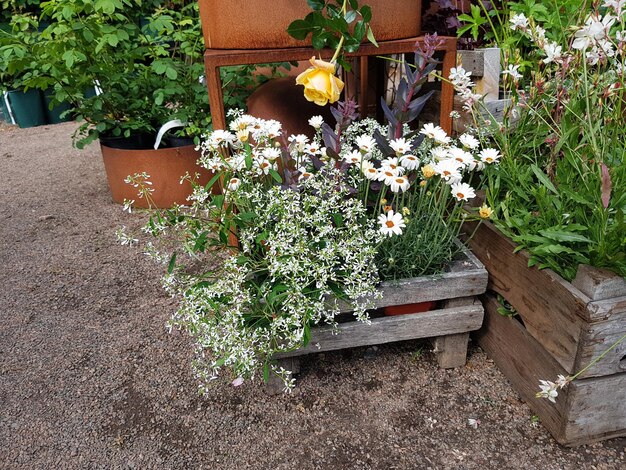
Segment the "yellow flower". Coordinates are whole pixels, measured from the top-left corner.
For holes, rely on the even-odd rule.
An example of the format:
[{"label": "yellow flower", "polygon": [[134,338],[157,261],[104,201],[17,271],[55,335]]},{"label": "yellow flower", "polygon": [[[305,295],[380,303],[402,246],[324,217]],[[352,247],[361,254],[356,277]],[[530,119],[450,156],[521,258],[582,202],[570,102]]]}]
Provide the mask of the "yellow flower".
[{"label": "yellow flower", "polygon": [[387,202],[387,199],[383,198],[382,200],[381,198],[380,204],[383,205],[387,204],[388,200]]},{"label": "yellow flower", "polygon": [[434,176],[435,175],[435,171],[433,167],[430,165],[425,165],[421,170],[422,173],[424,177],[428,179]]},{"label": "yellow flower", "polygon": [[394,208],[390,205],[385,205],[383,208],[383,212],[388,212],[392,210]]},{"label": "yellow flower", "polygon": [[410,209],[406,207],[403,207],[402,210],[403,215],[406,216],[410,215]]},{"label": "yellow flower", "polygon": [[304,95],[307,100],[313,102],[318,105],[323,106],[327,104],[336,102],[339,98],[344,86],[342,80],[335,76],[335,64],[321,60],[316,59],[313,57],[310,59],[311,67],[296,77],[296,84],[305,86]]},{"label": "yellow flower", "polygon": [[487,219],[491,217],[493,211],[490,207],[485,204],[483,204],[479,209],[479,217],[483,219]]},{"label": "yellow flower", "polygon": [[425,187],[427,185],[427,181],[426,180],[422,180],[421,182],[420,180],[420,185],[421,187]]}]

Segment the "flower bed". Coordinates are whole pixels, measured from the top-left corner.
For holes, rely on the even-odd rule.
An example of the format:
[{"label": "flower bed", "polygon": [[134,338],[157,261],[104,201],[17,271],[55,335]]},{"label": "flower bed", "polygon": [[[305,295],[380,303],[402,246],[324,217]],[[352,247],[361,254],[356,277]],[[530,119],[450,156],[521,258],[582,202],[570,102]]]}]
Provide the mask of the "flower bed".
[{"label": "flower bed", "polygon": [[514,318],[507,318],[497,313],[500,306],[493,295],[487,296],[485,306],[485,323],[478,336],[480,345],[492,358],[559,443],[569,445],[586,443],[605,438],[626,435],[626,409],[623,405],[626,400],[626,344],[622,343],[610,351],[565,388],[555,403],[536,397],[537,387],[541,379],[573,375],[601,356],[616,341],[626,333],[626,280],[608,271],[581,266],[574,281],[569,283],[549,269],[539,270],[535,267],[528,267],[529,254],[524,251],[514,253],[516,246],[490,224],[483,224],[476,232],[470,244],[472,250],[484,264],[490,276],[488,289],[502,296],[516,311],[521,322]]}]

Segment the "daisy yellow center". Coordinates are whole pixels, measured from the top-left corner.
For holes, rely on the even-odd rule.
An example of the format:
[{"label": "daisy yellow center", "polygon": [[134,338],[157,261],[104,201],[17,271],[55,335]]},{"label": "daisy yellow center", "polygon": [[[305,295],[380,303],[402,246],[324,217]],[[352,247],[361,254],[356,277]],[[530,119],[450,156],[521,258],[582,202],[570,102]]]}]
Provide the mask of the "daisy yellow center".
[{"label": "daisy yellow center", "polygon": [[450,172],[446,170],[443,172],[444,176],[450,176],[451,174],[451,172]]},{"label": "daisy yellow center", "polygon": [[459,192],[457,194],[458,199],[459,198],[463,198],[466,196],[463,193]]},{"label": "daisy yellow center", "polygon": [[389,228],[393,228],[395,226],[394,222],[389,220],[390,221],[386,221],[386,226]]},{"label": "daisy yellow center", "polygon": [[385,175],[390,177],[393,176],[394,176],[392,172],[387,171],[386,170]]},{"label": "daisy yellow center", "polygon": [[404,179],[402,178],[398,178],[397,177],[396,182],[401,184],[404,183]]}]

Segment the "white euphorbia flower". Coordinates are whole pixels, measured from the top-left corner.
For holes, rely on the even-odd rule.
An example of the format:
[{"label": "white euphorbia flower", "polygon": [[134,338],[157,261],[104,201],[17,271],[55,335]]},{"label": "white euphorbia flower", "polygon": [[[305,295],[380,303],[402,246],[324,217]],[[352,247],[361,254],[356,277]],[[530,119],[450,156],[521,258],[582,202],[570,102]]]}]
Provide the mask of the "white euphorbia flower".
[{"label": "white euphorbia flower", "polygon": [[356,138],[355,142],[360,151],[364,153],[369,153],[376,148],[376,142],[371,136],[367,135],[361,135]]},{"label": "white euphorbia flower", "polygon": [[459,138],[459,140],[464,147],[470,149],[474,149],[478,148],[479,144],[479,141],[473,135],[469,134],[465,133],[467,134],[462,134]]},{"label": "white euphorbia flower", "polygon": [[390,237],[394,235],[402,235],[402,228],[406,227],[402,214],[398,213],[393,213],[395,211],[391,210],[384,214],[380,214],[378,218],[379,224],[381,225],[380,232],[385,236]]},{"label": "white euphorbia flower", "polygon": [[410,186],[407,176],[397,176],[391,180],[390,187],[391,191],[395,193],[401,192],[405,192]]},{"label": "white euphorbia flower", "polygon": [[319,115],[310,118],[308,122],[310,126],[314,127],[313,128],[317,129],[321,128],[321,127],[324,122],[323,117]]},{"label": "white euphorbia flower", "polygon": [[391,148],[395,151],[397,156],[401,156],[409,152],[412,148],[412,144],[403,138],[399,138],[390,141],[389,144]]},{"label": "white euphorbia flower", "polygon": [[455,183],[451,185],[451,192],[454,197],[459,201],[467,201],[475,197],[476,195],[475,191],[469,184],[460,182],[461,183]]},{"label": "white euphorbia flower", "polygon": [[479,158],[483,163],[490,164],[497,163],[501,157],[500,152],[496,149],[491,148],[487,148],[482,150],[479,154]]},{"label": "white euphorbia flower", "polygon": [[405,168],[409,171],[416,170],[420,167],[420,162],[419,160],[416,156],[409,154],[406,155],[402,156],[400,160],[400,165]]}]

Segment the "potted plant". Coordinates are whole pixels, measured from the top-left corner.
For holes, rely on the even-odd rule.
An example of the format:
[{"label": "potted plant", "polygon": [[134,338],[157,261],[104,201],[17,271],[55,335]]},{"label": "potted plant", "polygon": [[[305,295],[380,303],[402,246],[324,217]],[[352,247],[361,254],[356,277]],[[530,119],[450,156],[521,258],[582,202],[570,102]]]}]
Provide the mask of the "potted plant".
[{"label": "potted plant", "polygon": [[[68,0],[52,0],[43,4],[43,13],[53,21],[42,33],[36,47],[39,73],[31,78],[30,85],[53,90],[54,103],[68,102],[80,125],[74,136],[76,146],[80,148],[96,140],[100,141],[110,186],[114,201],[120,203],[129,195],[124,180],[129,174],[146,173],[152,175],[155,190],[153,202],[164,207],[176,203],[184,203],[192,187],[188,184],[180,185],[180,179],[187,173],[200,173],[206,183],[211,175],[195,164],[199,155],[193,141],[174,143],[169,139],[157,139],[157,132],[164,124],[176,119],[183,123],[180,133],[193,140],[199,138],[199,130],[210,126],[208,95],[201,81],[203,75],[202,56],[203,48],[196,3],[175,2],[166,7],[153,7],[151,12],[141,7],[140,3],[130,0],[115,4]],[[232,95],[244,95],[247,89],[240,86],[243,81],[247,87],[251,80],[249,67],[225,90]],[[94,88],[98,91],[87,95],[87,91]]]},{"label": "potted plant", "polygon": [[[532,79],[526,90],[514,94],[514,98],[524,100],[516,126],[492,126],[490,133],[504,155],[497,175],[490,175],[486,200],[499,202],[494,207],[497,216],[493,226],[486,224],[478,229],[470,246],[490,271],[490,289],[501,295],[513,308],[521,322],[497,315],[499,305],[493,297],[486,303],[487,321],[479,336],[481,345],[492,357],[559,442],[571,445],[626,434],[626,414],[622,405],[626,388],[625,358],[626,238],[626,178],[623,111],[625,102],[623,45],[624,9],[613,3],[600,10],[588,6],[571,15],[574,3],[539,22],[520,11],[524,6],[513,2],[509,25],[533,47],[507,55],[524,59],[506,67],[507,74],[522,82],[522,66],[532,69]],[[463,72],[456,70],[456,81],[463,90]],[[543,380],[539,397],[535,397],[539,381]],[[472,92],[462,91],[471,98]]]},{"label": "potted plant", "polygon": [[[294,384],[289,371],[278,358],[328,349],[427,336],[442,336],[442,349],[455,359],[441,365],[454,367],[464,363],[468,330],[479,328],[483,308],[473,298],[486,287],[485,271],[469,256],[454,262],[461,249],[454,239],[466,218],[479,219],[478,211],[465,212],[462,205],[473,196],[474,190],[466,181],[480,179],[480,170],[494,150],[479,150],[476,138],[465,134],[458,143],[433,124],[412,132],[404,123],[416,118],[428,97],[417,94],[434,65],[435,38],[428,39],[424,50],[416,50],[417,67],[401,85],[396,103],[386,109],[389,125],[383,126],[371,119],[355,122],[355,103],[345,102],[332,111],[338,121],[334,128],[317,117],[310,120],[316,134],[312,141],[302,135],[283,138],[279,122],[262,120],[243,114],[235,115],[229,130],[214,130],[203,143],[202,164],[223,181],[223,194],[211,195],[206,187],[196,186],[191,207],[154,212],[145,230],[166,242],[167,251],[151,244],[150,253],[169,267],[165,282],[172,294],[181,295],[181,305],[170,326],[188,330],[197,343],[198,357],[194,365],[203,388],[224,369],[229,369],[236,385],[262,371],[266,381],[274,372],[288,388]],[[371,320],[368,308],[413,302],[409,292],[419,301],[457,298],[458,304],[447,304],[432,312]],[[349,342],[335,343],[323,323],[334,329],[350,328]],[[351,317],[369,324],[361,327],[337,324],[342,310],[352,311]],[[141,175],[131,181],[143,196],[150,197],[150,187]],[[120,232],[122,243],[133,243],[136,238]],[[489,217],[489,209],[483,206],[479,216]],[[211,261],[217,249],[223,258]]]}]

